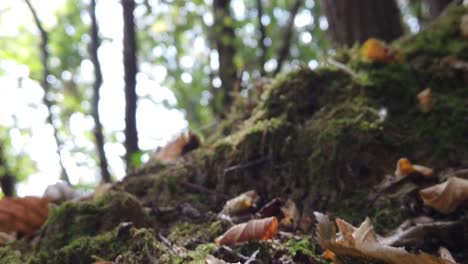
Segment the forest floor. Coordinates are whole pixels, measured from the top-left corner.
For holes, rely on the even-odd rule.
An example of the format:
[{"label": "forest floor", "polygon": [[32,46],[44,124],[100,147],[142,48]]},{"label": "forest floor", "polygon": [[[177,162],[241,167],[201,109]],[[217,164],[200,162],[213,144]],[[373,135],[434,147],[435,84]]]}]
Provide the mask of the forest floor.
[{"label": "forest floor", "polygon": [[[386,47],[377,42],[368,42],[366,47],[338,51],[329,64],[314,70],[304,67],[277,78],[271,84],[267,84],[255,108],[250,113],[242,102],[238,102],[227,117],[203,143],[200,147],[171,162],[152,161],[117,183],[99,199],[65,203],[53,209],[43,227],[34,239],[19,239],[0,248],[0,263],[316,263],[453,263],[445,256],[450,255],[459,263],[468,263],[468,217],[465,205],[468,195],[468,44],[468,7],[451,8],[443,17],[416,35],[403,38]],[[340,235],[336,237],[336,226],[327,218],[336,219]],[[233,225],[233,230],[221,237]]]}]

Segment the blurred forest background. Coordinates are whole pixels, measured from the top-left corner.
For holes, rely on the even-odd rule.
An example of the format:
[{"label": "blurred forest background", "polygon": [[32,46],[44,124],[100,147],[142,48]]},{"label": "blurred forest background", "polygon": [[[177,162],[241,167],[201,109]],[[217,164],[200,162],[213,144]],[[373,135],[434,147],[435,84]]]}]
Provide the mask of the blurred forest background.
[{"label": "blurred forest background", "polygon": [[111,181],[122,178],[127,170],[148,160],[154,149],[165,144],[183,131],[190,129],[207,138],[213,129],[239,102],[248,111],[260,94],[256,87],[267,79],[301,65],[315,68],[327,62],[326,56],[334,53],[342,46],[351,46],[373,37],[390,41],[404,34],[416,33],[440,14],[451,1],[447,0],[321,0],[197,0],[191,1],[169,0],[58,0],[45,3],[38,0],[1,0],[0,7],[0,178],[3,196],[41,194],[47,185],[62,180],[79,187],[88,188],[100,181]]}]

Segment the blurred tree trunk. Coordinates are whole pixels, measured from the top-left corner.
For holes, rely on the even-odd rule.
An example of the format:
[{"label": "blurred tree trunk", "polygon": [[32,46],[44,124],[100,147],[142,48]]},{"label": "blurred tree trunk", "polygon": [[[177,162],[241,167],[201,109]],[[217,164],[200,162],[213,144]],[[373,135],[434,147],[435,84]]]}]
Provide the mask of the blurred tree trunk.
[{"label": "blurred tree trunk", "polygon": [[232,95],[236,88],[237,80],[237,70],[234,61],[235,51],[235,45],[234,20],[230,13],[230,0],[213,0],[214,26],[213,24],[214,36],[214,44],[218,53],[219,61],[219,76],[221,80],[221,89],[217,89],[214,96],[214,111],[217,116],[222,115],[223,111],[231,106],[233,100]]},{"label": "blurred tree trunk", "polygon": [[126,152],[125,159],[128,170],[132,167],[132,158],[134,154],[139,152],[138,143],[138,137],[136,125],[136,110],[137,106],[136,83],[137,66],[136,49],[136,44],[134,15],[135,3],[133,0],[122,0],[123,13],[124,29],[123,43],[124,63],[125,95],[126,100],[125,117],[125,137],[126,135],[125,144]]},{"label": "blurred tree trunk", "polygon": [[258,2],[256,3],[257,9],[257,21],[259,29],[259,33],[258,46],[260,50],[259,63],[260,73],[261,77],[266,75],[265,69],[265,65],[267,53],[267,48],[265,44],[266,34],[266,29],[262,22],[262,17],[264,13],[262,0],[255,0]]},{"label": "blurred tree trunk", "polygon": [[96,0],[91,0],[89,9],[91,20],[91,37],[90,50],[89,50],[92,63],[93,62],[95,79],[93,85],[93,91],[92,114],[95,123],[94,132],[95,141],[98,152],[99,164],[103,182],[110,182],[111,180],[110,174],[108,168],[108,164],[104,148],[104,139],[102,125],[100,120],[99,109],[100,93],[100,88],[102,84],[102,75],[100,62],[98,56],[98,50],[100,45],[99,30],[97,22],[95,8],[96,10]]},{"label": "blurred tree trunk", "polygon": [[452,1],[453,0],[425,0],[426,3],[428,7],[429,13],[429,20],[433,20],[439,16]]},{"label": "blurred tree trunk", "polygon": [[290,48],[293,34],[294,30],[294,21],[299,9],[303,2],[303,0],[296,0],[293,4],[292,8],[291,8],[289,16],[288,21],[285,28],[282,41],[283,41],[278,53],[277,66],[274,72],[274,76],[280,72],[285,60],[287,59],[290,53]]},{"label": "blurred tree trunk", "polygon": [[3,146],[4,145],[0,144],[0,167],[2,172],[0,175],[0,186],[4,196],[9,197],[10,197],[14,196],[15,192],[15,178],[11,173],[10,169],[9,169],[5,159],[5,155],[4,151]]},{"label": "blurred tree trunk", "polygon": [[393,40],[402,35],[403,31],[400,14],[397,4],[394,0],[356,0],[352,1],[346,0],[322,0],[321,2],[328,20],[329,27],[328,32],[333,41],[337,44],[351,46],[357,42],[361,43],[372,37],[388,41]]},{"label": "blurred tree trunk", "polygon": [[54,102],[50,98],[50,93],[51,88],[49,83],[47,79],[50,74],[49,58],[48,43],[48,34],[43,27],[41,22],[34,8],[29,0],[25,0],[25,1],[29,8],[32,15],[37,28],[40,34],[40,43],[41,61],[43,69],[42,77],[40,81],[41,86],[44,92],[43,98],[43,102],[47,109],[47,121],[51,126],[53,130],[53,134],[57,147],[57,152],[59,159],[59,164],[61,168],[61,177],[67,184],[71,185],[68,175],[63,163],[61,152],[62,147],[63,143],[58,134],[58,127],[54,119],[52,109]]}]

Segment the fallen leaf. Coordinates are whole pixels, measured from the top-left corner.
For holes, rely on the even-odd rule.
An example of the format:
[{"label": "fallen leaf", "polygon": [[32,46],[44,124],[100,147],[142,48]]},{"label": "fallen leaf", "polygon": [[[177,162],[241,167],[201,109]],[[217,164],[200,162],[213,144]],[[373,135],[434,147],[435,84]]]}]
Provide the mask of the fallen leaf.
[{"label": "fallen leaf", "polygon": [[406,158],[400,158],[397,163],[397,167],[395,171],[395,176],[398,178],[402,177],[407,176],[412,173],[416,173],[421,175],[425,177],[432,177],[434,174],[433,169],[420,165],[415,164],[411,164],[411,162]]},{"label": "fallen leaf", "polygon": [[427,88],[425,89],[419,93],[418,93],[417,97],[419,104],[420,111],[425,113],[430,112],[434,104],[434,98],[432,92],[430,88]]},{"label": "fallen leaf", "polygon": [[0,232],[9,233],[17,232],[26,236],[31,236],[40,228],[47,218],[49,210],[48,206],[49,202],[48,198],[28,197],[22,198],[3,198],[0,202]]},{"label": "fallen leaf", "polygon": [[443,183],[439,184],[423,189],[419,193],[425,205],[433,208],[442,213],[447,214],[454,212],[459,206],[467,203],[468,197],[468,180],[456,177],[451,177]]},{"label": "fallen leaf", "polygon": [[246,223],[239,224],[232,227],[219,237],[215,239],[215,243],[218,245],[233,244],[253,240],[268,240],[275,236],[278,231],[278,221],[276,217],[267,217],[269,218],[257,219],[251,220]]},{"label": "fallen leaf", "polygon": [[[359,227],[355,227],[343,220],[337,218],[337,224],[339,231],[337,238],[335,224],[332,223],[326,215],[316,212],[315,214],[317,221],[317,235],[319,244],[325,249],[334,253],[338,262],[341,257],[353,257],[361,261],[366,260],[382,261],[391,264],[412,264],[416,263],[435,264],[451,264],[453,262],[423,253],[419,254],[413,254],[408,252],[402,248],[398,248],[385,245],[380,242],[368,217]],[[356,263],[365,263],[363,262],[353,262]]]},{"label": "fallen leaf", "polygon": [[269,202],[261,207],[256,214],[257,217],[260,218],[264,218],[274,216],[279,216],[282,214],[281,209],[283,202],[280,198],[274,198]]},{"label": "fallen leaf", "polygon": [[253,205],[254,207],[255,202],[259,197],[257,193],[253,190],[250,190],[235,197],[227,201],[220,214],[228,215],[228,216],[240,214],[247,212]]},{"label": "fallen leaf", "polygon": [[361,54],[362,58],[373,61],[378,62],[384,63],[393,62],[399,62],[403,61],[404,57],[402,53],[393,48],[389,46],[383,41],[373,38],[369,38],[363,45],[361,49]]},{"label": "fallen leaf", "polygon": [[298,209],[294,201],[290,199],[288,199],[285,204],[281,207],[281,211],[283,215],[283,217],[280,222],[280,226],[290,230],[294,230],[297,228],[300,218],[300,214]]},{"label": "fallen leaf", "polygon": [[181,135],[177,138],[169,143],[161,149],[156,152],[152,157],[153,160],[157,160],[166,163],[170,163],[176,161],[179,157],[184,155],[189,152],[197,148],[202,144],[199,138],[194,132],[188,132]]},{"label": "fallen leaf", "polygon": [[444,247],[440,247],[439,250],[439,254],[442,259],[450,261],[454,263],[456,263],[456,262],[452,255],[448,249]]},{"label": "fallen leaf", "polygon": [[240,264],[240,262],[233,263],[224,261],[224,260],[219,259],[211,255],[207,255],[205,258],[205,264]]}]

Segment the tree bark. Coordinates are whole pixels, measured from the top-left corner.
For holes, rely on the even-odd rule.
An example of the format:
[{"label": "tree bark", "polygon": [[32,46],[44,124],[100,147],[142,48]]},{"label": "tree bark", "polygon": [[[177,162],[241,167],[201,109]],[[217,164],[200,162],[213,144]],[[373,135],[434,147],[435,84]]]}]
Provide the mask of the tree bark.
[{"label": "tree bark", "polygon": [[14,196],[15,192],[15,178],[11,172],[7,163],[6,163],[4,150],[3,145],[4,144],[0,144],[0,168],[1,166],[3,168],[3,172],[0,178],[0,186],[4,196],[9,197],[10,197]]},{"label": "tree bark", "polygon": [[228,109],[231,105],[233,100],[232,95],[236,87],[237,79],[237,70],[234,61],[235,52],[236,52],[234,43],[235,39],[234,26],[234,21],[230,13],[230,0],[213,0],[214,24],[214,32],[215,38],[214,43],[218,53],[219,61],[219,75],[222,84],[220,89],[216,89],[214,105],[215,114],[219,115],[223,113],[223,109]]},{"label": "tree bark", "polygon": [[293,5],[290,11],[290,13],[283,37],[283,41],[279,51],[278,54],[277,66],[274,72],[274,76],[280,72],[285,60],[286,60],[289,55],[290,48],[293,34],[294,30],[294,21],[298,11],[303,2],[303,0],[296,0]]},{"label": "tree bark", "polygon": [[453,0],[425,0],[426,3],[428,7],[429,13],[429,20],[433,20],[439,16],[452,1]]},{"label": "tree bark", "polygon": [[102,75],[100,62],[98,56],[98,50],[100,45],[99,30],[97,22],[95,8],[96,10],[96,0],[91,0],[89,9],[91,20],[91,30],[90,57],[94,67],[94,71],[95,79],[93,85],[93,91],[92,114],[95,124],[94,130],[93,130],[95,139],[96,147],[98,152],[99,164],[103,182],[111,182],[111,177],[108,168],[108,164],[104,148],[104,139],[102,125],[100,119],[99,109],[100,93],[100,88],[102,84]]},{"label": "tree bark", "polygon": [[259,63],[260,73],[261,77],[266,75],[265,69],[265,65],[267,52],[267,48],[265,44],[266,35],[266,31],[265,27],[262,23],[262,17],[264,13],[263,10],[263,5],[262,0],[257,0],[257,10],[259,33],[260,33],[258,41],[258,45],[260,49]]},{"label": "tree bark", "polygon": [[29,8],[40,34],[40,41],[41,61],[43,69],[42,78],[40,81],[41,86],[44,92],[43,102],[47,109],[47,121],[51,126],[53,130],[53,134],[57,147],[57,152],[59,159],[59,164],[61,168],[61,177],[67,184],[71,185],[68,174],[63,163],[61,152],[61,150],[63,143],[58,134],[58,129],[53,116],[52,109],[54,102],[49,98],[50,92],[50,87],[49,83],[47,79],[50,74],[49,58],[48,45],[48,34],[43,27],[41,22],[34,8],[29,0],[25,0],[25,1]]},{"label": "tree bark", "polygon": [[139,152],[138,141],[138,135],[136,125],[136,110],[137,106],[136,83],[137,66],[136,47],[136,42],[134,16],[135,2],[132,0],[122,0],[124,27],[123,45],[124,61],[125,96],[126,100],[125,117],[125,137],[126,135],[125,144],[126,152],[125,159],[128,170],[132,167],[132,158],[134,154]]},{"label": "tree bark", "polygon": [[322,0],[321,2],[329,24],[328,32],[333,41],[337,44],[351,46],[357,42],[362,43],[369,38],[377,38],[387,41],[391,41],[402,35],[403,31],[400,15],[400,12],[396,3],[394,0],[356,0],[352,1],[346,0]]}]

